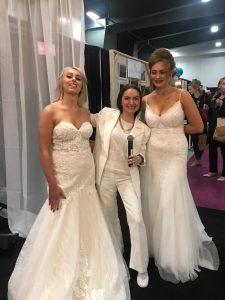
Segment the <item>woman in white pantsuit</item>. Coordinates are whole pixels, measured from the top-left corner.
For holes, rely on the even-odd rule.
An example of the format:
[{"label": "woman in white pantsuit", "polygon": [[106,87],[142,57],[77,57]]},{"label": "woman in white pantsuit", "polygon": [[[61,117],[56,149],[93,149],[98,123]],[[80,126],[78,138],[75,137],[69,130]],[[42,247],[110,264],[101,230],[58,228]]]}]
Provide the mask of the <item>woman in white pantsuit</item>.
[{"label": "woman in white pantsuit", "polygon": [[[103,108],[99,113],[91,115],[92,126],[96,126],[96,138],[94,151],[94,155],[96,167],[96,182],[106,217],[110,223],[121,247],[122,247],[122,236],[118,214],[116,195],[117,191],[119,192],[126,211],[128,225],[130,230],[131,246],[130,267],[138,272],[137,282],[140,287],[146,287],[148,284],[148,275],[147,271],[148,261],[148,255],[146,231],[142,215],[140,185],[139,170],[138,166],[143,165],[145,161],[145,155],[146,145],[150,135],[150,129],[136,117],[140,110],[141,102],[141,92],[137,86],[127,85],[119,93],[117,100],[118,109],[107,108]],[[133,135],[133,155],[128,157],[128,135]]]}]

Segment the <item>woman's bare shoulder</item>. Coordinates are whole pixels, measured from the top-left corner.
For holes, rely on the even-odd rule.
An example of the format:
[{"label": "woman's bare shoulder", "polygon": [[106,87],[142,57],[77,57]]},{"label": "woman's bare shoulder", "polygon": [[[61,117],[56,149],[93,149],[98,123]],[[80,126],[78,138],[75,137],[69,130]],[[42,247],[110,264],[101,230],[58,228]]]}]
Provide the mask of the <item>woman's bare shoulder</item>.
[{"label": "woman's bare shoulder", "polygon": [[181,89],[179,89],[178,92],[180,102],[191,102],[189,101],[194,102],[190,100],[193,100],[190,94],[187,90]]},{"label": "woman's bare shoulder", "polygon": [[43,110],[50,111],[54,111],[54,110],[59,108],[60,104],[59,101],[55,101],[45,106]]},{"label": "woman's bare shoulder", "polygon": [[151,101],[151,100],[154,96],[154,92],[151,92],[151,93],[143,97],[143,104],[144,102],[146,106],[147,103],[149,106],[149,104]]}]

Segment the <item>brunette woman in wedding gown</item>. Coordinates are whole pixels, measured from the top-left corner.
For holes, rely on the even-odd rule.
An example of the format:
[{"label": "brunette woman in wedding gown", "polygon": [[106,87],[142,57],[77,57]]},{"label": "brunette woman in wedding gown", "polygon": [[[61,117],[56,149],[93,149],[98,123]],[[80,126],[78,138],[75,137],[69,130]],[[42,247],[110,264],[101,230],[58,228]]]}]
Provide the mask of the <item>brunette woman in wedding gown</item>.
[{"label": "brunette woman in wedding gown", "polygon": [[[217,249],[211,238],[206,233],[203,225],[199,217],[189,186],[187,175],[187,154],[188,146],[185,134],[198,133],[203,132],[203,124],[199,113],[194,102],[188,92],[184,90],[179,90],[171,85],[172,78],[176,69],[173,57],[168,50],[160,48],[154,51],[149,60],[150,76],[150,80],[154,87],[154,91],[143,99],[145,106],[145,111],[142,115],[146,123],[151,128],[151,134],[147,148],[146,155],[146,166],[142,171],[142,187],[143,213],[148,237],[149,253],[150,257],[154,257],[155,263],[162,278],[174,283],[194,280],[198,275],[199,267],[204,267],[213,270],[217,270],[219,266],[219,259]],[[184,125],[184,117],[187,117],[189,124]]]},{"label": "brunette woman in wedding gown", "polygon": [[43,110],[40,120],[39,127],[40,146],[41,160],[49,188],[49,196],[42,208],[27,238],[18,258],[16,265],[9,281],[8,295],[10,300],[110,300],[119,300],[130,299],[127,271],[116,241],[112,241],[111,235],[104,219],[95,187],[95,170],[93,158],[88,140],[92,133],[92,127],[90,123],[90,115],[87,109],[82,107],[87,97],[86,79],[82,71],[75,67],[66,67],[58,79],[58,99]]}]

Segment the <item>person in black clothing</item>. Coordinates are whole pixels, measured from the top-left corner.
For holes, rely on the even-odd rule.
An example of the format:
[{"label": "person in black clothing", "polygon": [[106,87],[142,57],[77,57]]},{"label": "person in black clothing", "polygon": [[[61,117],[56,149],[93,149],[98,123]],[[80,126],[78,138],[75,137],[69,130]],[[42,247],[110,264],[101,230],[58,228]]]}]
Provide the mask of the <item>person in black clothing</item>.
[{"label": "person in black clothing", "polygon": [[213,97],[210,105],[209,106],[209,126],[208,131],[207,142],[209,145],[209,172],[202,176],[209,177],[217,175],[218,169],[218,150],[217,152],[218,147],[220,148],[222,156],[223,162],[222,172],[220,177],[217,178],[218,181],[225,181],[225,143],[219,142],[213,139],[213,135],[217,124],[217,118],[221,117],[225,119],[225,77],[224,77],[219,80],[218,86],[218,90]]},{"label": "person in black clothing", "polygon": [[[207,129],[207,114],[209,106],[209,97],[207,93],[202,89],[202,85],[200,81],[198,79],[194,79],[189,83],[188,88],[189,92],[191,95],[196,105],[199,110],[204,126],[203,134],[204,132],[206,135]],[[194,151],[195,159],[191,165],[192,166],[201,166],[201,158],[203,153],[203,149],[199,149],[199,134],[191,134],[191,137]]]}]

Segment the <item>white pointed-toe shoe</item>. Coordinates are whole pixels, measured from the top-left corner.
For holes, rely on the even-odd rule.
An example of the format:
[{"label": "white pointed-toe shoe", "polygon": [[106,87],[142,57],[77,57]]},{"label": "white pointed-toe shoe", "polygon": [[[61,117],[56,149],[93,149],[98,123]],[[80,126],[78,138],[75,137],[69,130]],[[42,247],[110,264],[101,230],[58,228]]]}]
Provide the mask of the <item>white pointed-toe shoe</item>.
[{"label": "white pointed-toe shoe", "polygon": [[146,272],[142,273],[138,273],[137,278],[137,283],[139,287],[143,288],[147,287],[149,283],[149,278],[147,270]]}]

